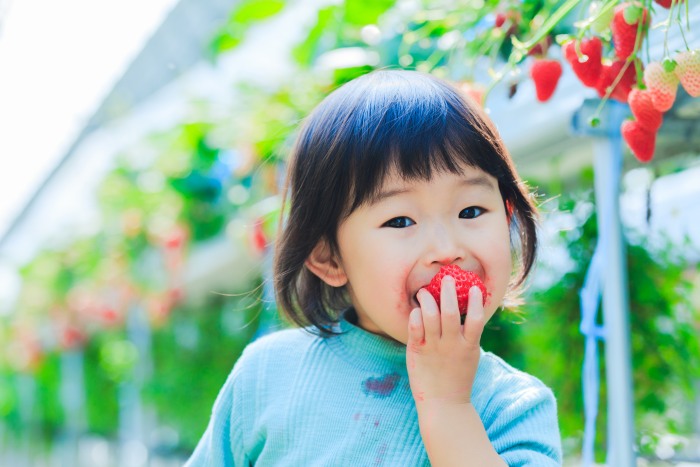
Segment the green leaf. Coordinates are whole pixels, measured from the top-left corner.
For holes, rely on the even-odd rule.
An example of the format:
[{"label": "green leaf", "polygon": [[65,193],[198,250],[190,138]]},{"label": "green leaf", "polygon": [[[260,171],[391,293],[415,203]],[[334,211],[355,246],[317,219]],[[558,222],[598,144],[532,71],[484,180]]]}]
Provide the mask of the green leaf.
[{"label": "green leaf", "polygon": [[233,10],[226,25],[222,27],[212,40],[209,46],[210,52],[215,57],[238,46],[242,41],[248,29],[255,23],[271,17],[277,14],[284,8],[285,4],[284,0],[244,0]]},{"label": "green leaf", "polygon": [[[521,46],[528,50],[545,38],[555,26],[579,4],[579,0],[568,0],[553,13],[552,13],[537,31],[537,33]],[[514,42],[514,46],[519,45]]]},{"label": "green leaf", "polygon": [[278,13],[285,7],[285,0],[243,0],[231,14],[230,22],[237,24],[248,25],[248,24],[272,17]]},{"label": "green leaf", "polygon": [[364,26],[370,24],[375,24],[380,16],[395,4],[395,0],[346,0],[345,5],[345,18],[346,22],[352,25]]},{"label": "green leaf", "polygon": [[663,68],[665,72],[669,73],[673,73],[677,65],[676,61],[670,58],[665,58],[662,63]]},{"label": "green leaf", "polygon": [[338,7],[334,5],[329,7],[323,8],[318,11],[316,24],[312,27],[304,41],[294,47],[292,51],[292,55],[297,62],[302,65],[307,66],[311,65],[314,59],[319,53],[319,46],[321,39],[325,35],[338,11]]},{"label": "green leaf", "polygon": [[633,25],[637,23],[641,16],[643,11],[642,8],[635,6],[629,6],[623,10],[623,14],[626,24]]}]

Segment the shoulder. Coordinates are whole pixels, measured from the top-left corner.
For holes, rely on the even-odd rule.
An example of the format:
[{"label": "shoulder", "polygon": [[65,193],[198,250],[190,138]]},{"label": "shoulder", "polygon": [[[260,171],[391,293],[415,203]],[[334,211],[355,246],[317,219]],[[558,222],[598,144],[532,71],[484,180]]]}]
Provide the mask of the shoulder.
[{"label": "shoulder", "polygon": [[498,356],[490,352],[482,352],[477,375],[479,382],[493,389],[500,387],[508,388],[512,392],[528,390],[542,391],[551,394],[551,390],[540,380],[536,377],[513,367]]},{"label": "shoulder", "polygon": [[489,352],[483,352],[481,358],[475,382],[473,397],[475,407],[483,414],[484,422],[491,421],[504,417],[517,418],[525,414],[532,415],[534,411],[547,418],[552,418],[556,420],[556,402],[553,392],[539,378],[515,368],[496,355]]},{"label": "shoulder", "polygon": [[497,452],[510,465],[535,465],[540,466],[561,465],[561,441],[558,424],[556,402],[553,392],[544,383],[534,376],[514,368],[499,357],[489,352],[482,352],[473,397],[473,402],[481,417],[488,435]]},{"label": "shoulder", "polygon": [[305,354],[318,345],[322,338],[313,333],[311,329],[301,328],[291,328],[275,331],[261,336],[247,345],[234,367],[234,373],[246,372],[253,367],[267,367],[271,366],[289,370],[288,364],[300,361]]},{"label": "shoulder", "polygon": [[308,347],[321,338],[313,332],[312,328],[289,328],[265,334],[250,343],[244,351],[244,354],[254,354],[272,351],[301,349]]}]

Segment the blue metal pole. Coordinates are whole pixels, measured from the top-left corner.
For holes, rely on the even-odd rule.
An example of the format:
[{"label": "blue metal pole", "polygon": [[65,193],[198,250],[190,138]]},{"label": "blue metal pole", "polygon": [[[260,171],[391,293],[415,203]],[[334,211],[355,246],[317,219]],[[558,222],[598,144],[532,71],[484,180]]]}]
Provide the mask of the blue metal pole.
[{"label": "blue metal pole", "polygon": [[[614,467],[634,467],[636,463],[634,448],[634,428],[629,317],[628,283],[626,269],[626,256],[620,220],[619,199],[622,159],[622,146],[620,126],[629,113],[628,106],[612,102],[607,103],[599,126],[591,127],[588,123],[588,118],[598,106],[599,100],[586,100],[581,108],[574,116],[573,127],[578,134],[594,137],[594,151],[595,189],[599,238],[596,253],[601,255],[590,267],[597,269],[602,291],[602,304],[604,320],[604,330],[595,330],[597,337],[604,337],[605,345],[607,396],[608,445],[607,465]],[[594,331],[593,321],[587,327],[582,324],[583,333]],[[592,439],[588,438],[588,448],[592,450]]]}]

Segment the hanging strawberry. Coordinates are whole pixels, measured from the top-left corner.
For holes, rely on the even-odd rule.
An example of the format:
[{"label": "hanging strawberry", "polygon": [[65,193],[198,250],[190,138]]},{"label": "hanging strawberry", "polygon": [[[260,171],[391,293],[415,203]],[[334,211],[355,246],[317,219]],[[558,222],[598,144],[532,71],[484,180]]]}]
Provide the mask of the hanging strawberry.
[{"label": "hanging strawberry", "polygon": [[60,332],[59,341],[60,348],[64,350],[71,350],[83,346],[87,339],[87,337],[84,332],[74,325],[67,324],[62,327]]},{"label": "hanging strawberry", "polygon": [[651,93],[647,90],[636,88],[629,93],[629,105],[632,113],[639,125],[648,131],[655,132],[661,127],[663,120],[663,113],[657,110],[653,105]]},{"label": "hanging strawberry", "polygon": [[655,108],[662,112],[668,111],[672,107],[675,100],[679,80],[675,73],[666,69],[661,63],[653,62],[648,65],[644,73],[644,81],[651,94],[653,103]]},{"label": "hanging strawberry", "polygon": [[559,61],[550,59],[537,59],[533,62],[530,73],[535,85],[537,98],[541,102],[545,102],[551,98],[555,91],[559,80],[562,74],[563,70]]},{"label": "hanging strawberry", "polygon": [[[673,0],[654,0],[656,3],[665,8],[668,9],[671,7]],[[684,2],[684,0],[675,0],[676,5],[677,5]]]},{"label": "hanging strawberry", "polygon": [[[615,86],[610,93],[610,98],[625,103],[627,102],[629,93],[637,82],[637,76],[634,65],[625,61],[618,60],[610,64],[604,64],[601,69],[600,79],[595,86],[600,98],[606,95],[610,87]],[[618,77],[621,72],[624,74],[618,79]]]},{"label": "hanging strawberry", "polygon": [[693,97],[700,97],[700,50],[694,50],[692,51],[686,51],[678,53],[675,58],[676,65],[675,72],[676,76],[687,93]]},{"label": "hanging strawberry", "polygon": [[622,137],[629,147],[634,156],[641,162],[645,163],[650,161],[653,157],[655,149],[656,139],[656,132],[649,131],[641,126],[638,121],[628,120],[623,123],[621,129]]},{"label": "hanging strawberry", "polygon": [[[564,54],[565,58],[572,68],[574,72],[584,85],[590,87],[595,87],[600,79],[602,68],[602,64],[601,60],[602,54],[602,41],[597,36],[589,39],[584,39],[580,41],[570,41],[564,45]],[[580,52],[580,57],[577,51],[577,45]]]},{"label": "hanging strawberry", "polygon": [[259,255],[263,254],[266,249],[268,243],[268,239],[266,233],[264,229],[264,221],[261,217],[261,219],[257,219],[253,225],[251,235],[251,245],[254,252]]},{"label": "hanging strawberry", "polygon": [[[637,3],[623,3],[615,8],[615,12],[611,26],[614,48],[616,56],[621,60],[626,60],[634,51],[636,46],[641,44],[641,40],[646,34],[650,20],[646,9]],[[638,45],[637,43],[637,34],[642,34]],[[639,21],[643,23],[640,28]]]}]

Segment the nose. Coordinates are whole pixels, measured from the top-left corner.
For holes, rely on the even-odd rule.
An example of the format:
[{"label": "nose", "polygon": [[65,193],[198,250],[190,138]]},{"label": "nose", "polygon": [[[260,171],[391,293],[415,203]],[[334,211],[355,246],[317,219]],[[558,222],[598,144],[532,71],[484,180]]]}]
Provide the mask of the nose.
[{"label": "nose", "polygon": [[463,260],[466,253],[465,246],[465,240],[458,230],[449,223],[438,223],[433,225],[426,237],[426,250],[425,259],[426,265],[431,265],[435,264],[444,265],[451,264]]}]

